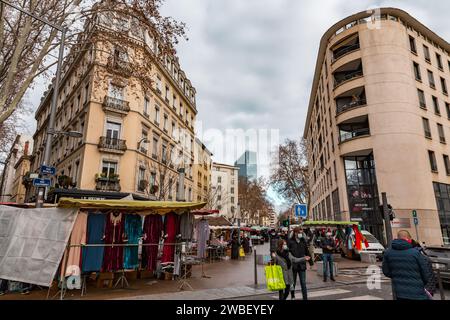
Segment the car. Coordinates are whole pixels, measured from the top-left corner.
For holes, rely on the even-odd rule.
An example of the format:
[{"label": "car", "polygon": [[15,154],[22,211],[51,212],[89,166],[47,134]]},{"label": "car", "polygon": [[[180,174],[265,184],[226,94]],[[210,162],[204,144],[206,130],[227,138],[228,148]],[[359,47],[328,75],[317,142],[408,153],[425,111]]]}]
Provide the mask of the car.
[{"label": "car", "polygon": [[343,257],[347,257],[352,259],[356,259],[360,258],[362,253],[374,254],[378,260],[382,260],[385,249],[383,245],[368,231],[362,230],[361,233],[366,238],[369,245],[367,248],[363,242],[361,251],[355,248],[350,250],[342,243],[340,248],[341,250],[341,254]]},{"label": "car", "polygon": [[450,282],[450,246],[438,247],[440,246],[430,246],[424,248],[424,252],[430,259],[434,263],[438,263],[441,267],[440,272],[442,279],[446,282]]}]

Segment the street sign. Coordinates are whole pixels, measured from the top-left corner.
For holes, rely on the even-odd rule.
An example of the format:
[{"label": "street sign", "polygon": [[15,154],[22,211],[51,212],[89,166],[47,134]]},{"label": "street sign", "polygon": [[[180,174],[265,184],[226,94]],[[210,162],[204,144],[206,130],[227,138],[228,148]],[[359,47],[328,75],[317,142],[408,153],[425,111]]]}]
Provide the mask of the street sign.
[{"label": "street sign", "polygon": [[49,179],[33,179],[33,185],[36,187],[49,187],[51,184],[51,180]]},{"label": "street sign", "polygon": [[45,166],[47,165],[42,165],[40,169],[41,174],[55,175],[56,173],[56,169],[55,167]]},{"label": "street sign", "polygon": [[295,207],[295,217],[298,217],[306,219],[307,217],[307,205],[305,204],[297,204]]},{"label": "street sign", "polygon": [[39,174],[35,173],[30,173],[30,179],[32,179],[39,178]]},{"label": "street sign", "polygon": [[419,219],[418,218],[414,218],[414,225],[416,225],[416,227],[419,223]]},{"label": "street sign", "polygon": [[417,218],[417,211],[415,210],[412,211],[413,218]]}]

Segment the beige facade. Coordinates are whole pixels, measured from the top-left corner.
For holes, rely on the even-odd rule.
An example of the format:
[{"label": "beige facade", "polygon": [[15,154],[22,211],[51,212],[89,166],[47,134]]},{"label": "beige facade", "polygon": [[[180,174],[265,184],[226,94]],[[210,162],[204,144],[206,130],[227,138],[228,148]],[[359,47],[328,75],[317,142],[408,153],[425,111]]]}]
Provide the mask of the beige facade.
[{"label": "beige facade", "polygon": [[[131,193],[150,199],[167,200],[175,200],[177,192],[178,169],[185,168],[184,199],[188,201],[196,200],[194,194],[197,183],[193,170],[194,158],[194,126],[197,113],[195,96],[196,90],[179,66],[178,58],[166,56],[161,59],[156,57],[157,43],[145,29],[139,31],[126,29],[127,35],[135,41],[136,47],[124,49],[113,43],[101,41],[89,43],[83,47],[82,53],[69,59],[64,68],[56,117],[56,131],[76,130],[84,134],[82,139],[59,136],[54,140],[50,165],[57,167],[57,176],[67,176],[77,189]],[[51,96],[53,91],[50,87],[36,113],[37,127],[34,139],[36,145],[32,170],[37,171],[43,159],[44,141],[49,117]],[[145,89],[130,71],[130,61],[138,57],[151,61],[151,70],[145,75],[152,79],[150,90]],[[90,34],[102,33],[103,28],[120,28],[123,34],[124,19],[120,20],[120,26],[112,25],[104,26],[101,18],[95,25],[90,25]]]},{"label": "beige facade", "polygon": [[32,146],[32,141],[31,137],[20,135],[18,135],[15,140],[8,156],[6,162],[2,175],[0,177],[0,202],[6,202],[25,203],[26,188],[24,184],[23,185],[24,178],[30,169]]},{"label": "beige facade", "polygon": [[193,171],[194,179],[194,200],[200,202],[208,202],[208,197],[210,193],[211,184],[212,162],[212,154],[200,140],[196,137],[195,143]]},{"label": "beige facade", "polygon": [[[316,220],[356,220],[378,237],[383,237],[383,227],[378,206],[381,201],[381,193],[385,191],[397,217],[393,224],[395,233],[401,229],[407,229],[419,241],[437,245],[449,242],[450,206],[449,194],[450,188],[450,150],[447,144],[450,140],[450,101],[447,87],[450,82],[450,45],[411,16],[399,9],[385,8],[378,17],[364,12],[349,17],[334,25],[322,38],[304,134],[308,144],[311,182],[311,217]],[[419,223],[416,235],[412,214],[413,210],[417,210]]]},{"label": "beige facade", "polygon": [[225,215],[230,221],[234,222],[234,219],[238,219],[238,176],[239,168],[234,166],[217,163],[212,163],[211,188],[211,195],[212,209],[219,210],[221,215]]}]

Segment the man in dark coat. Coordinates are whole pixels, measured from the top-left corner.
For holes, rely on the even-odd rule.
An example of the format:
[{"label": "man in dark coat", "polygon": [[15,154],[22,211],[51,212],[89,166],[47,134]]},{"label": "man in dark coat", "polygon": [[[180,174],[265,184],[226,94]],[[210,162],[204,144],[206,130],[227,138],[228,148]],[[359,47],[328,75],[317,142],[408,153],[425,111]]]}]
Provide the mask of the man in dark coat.
[{"label": "man in dark coat", "polygon": [[384,275],[392,279],[394,293],[398,300],[429,300],[425,290],[425,287],[429,281],[430,276],[426,259],[417,249],[413,247],[411,236],[408,231],[399,231],[397,239],[393,241],[391,247],[384,253],[382,268]]},{"label": "man in dark coat", "polygon": [[320,243],[321,243],[321,247],[323,251],[322,257],[323,265],[323,281],[326,282],[327,280],[328,275],[328,271],[329,269],[330,280],[334,282],[335,281],[334,274],[334,259],[333,255],[336,247],[335,241],[332,237],[332,236],[331,232],[327,232],[324,239],[323,237]]},{"label": "man in dark coat", "polygon": [[[292,236],[288,243],[288,247],[291,254],[296,258],[302,258],[311,256],[309,252],[308,245],[306,240],[306,236],[301,228],[295,228]],[[305,261],[301,261],[303,262],[293,263],[292,267],[293,271],[293,285],[291,288],[291,298],[295,300],[295,290],[298,274],[302,291],[303,300],[307,300],[306,274],[307,266]],[[311,266],[313,264],[312,260],[308,260]]]}]

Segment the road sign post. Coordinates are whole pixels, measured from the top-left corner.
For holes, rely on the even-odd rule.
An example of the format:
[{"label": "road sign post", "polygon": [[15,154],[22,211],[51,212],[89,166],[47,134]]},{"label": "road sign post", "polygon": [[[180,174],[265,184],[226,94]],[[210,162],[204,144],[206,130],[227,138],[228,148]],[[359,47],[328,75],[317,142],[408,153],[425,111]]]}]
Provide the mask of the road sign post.
[{"label": "road sign post", "polygon": [[416,238],[417,242],[420,242],[419,239],[418,229],[419,221],[417,214],[417,211],[415,210],[413,210],[412,214],[415,228],[416,234]]},{"label": "road sign post", "polygon": [[306,220],[308,211],[307,208],[307,204],[299,204],[295,205],[295,217],[301,218]]}]

